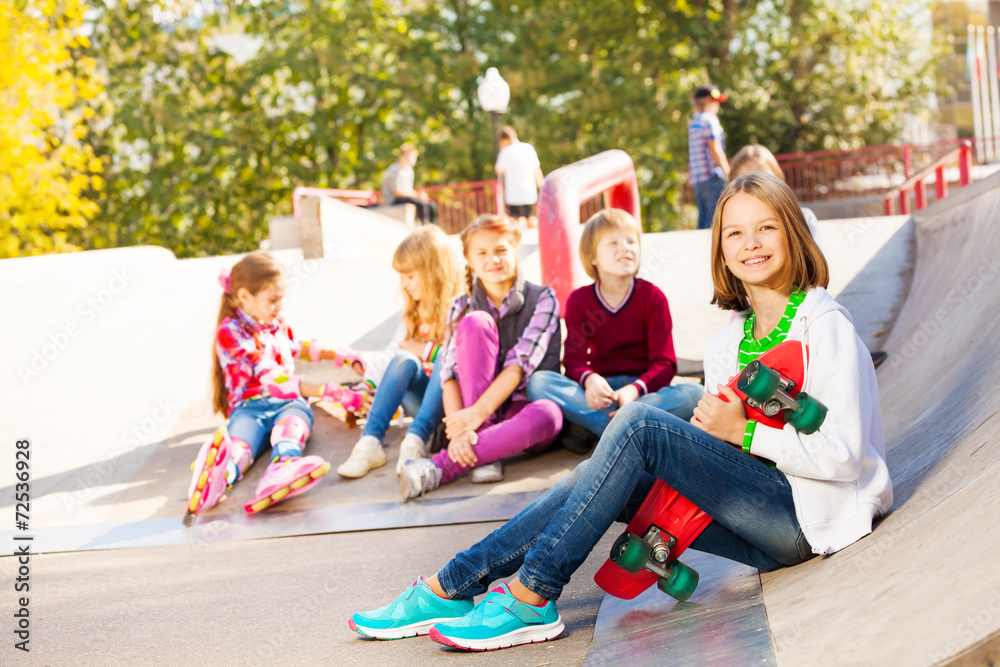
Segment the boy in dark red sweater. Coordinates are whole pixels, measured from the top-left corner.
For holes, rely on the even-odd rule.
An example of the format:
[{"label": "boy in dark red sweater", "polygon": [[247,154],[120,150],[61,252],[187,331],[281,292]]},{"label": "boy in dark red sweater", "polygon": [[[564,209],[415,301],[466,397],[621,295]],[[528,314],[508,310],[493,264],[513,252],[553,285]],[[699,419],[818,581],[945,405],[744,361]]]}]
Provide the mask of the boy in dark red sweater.
[{"label": "boy in dark red sweater", "polygon": [[573,291],[567,301],[565,318],[567,335],[563,359],[565,375],[550,371],[535,371],[526,387],[529,400],[550,399],[561,407],[565,424],[561,442],[576,453],[586,453],[598,439],[620,407],[637,400],[666,410],[688,421],[704,390],[699,384],[670,385],[676,371],[676,360],[672,339],[672,323],[666,296],[654,284],[636,277],[639,268],[641,228],[633,216],[619,209],[606,209],[591,217],[584,226],[580,244],[580,256],[586,271],[597,282]]}]

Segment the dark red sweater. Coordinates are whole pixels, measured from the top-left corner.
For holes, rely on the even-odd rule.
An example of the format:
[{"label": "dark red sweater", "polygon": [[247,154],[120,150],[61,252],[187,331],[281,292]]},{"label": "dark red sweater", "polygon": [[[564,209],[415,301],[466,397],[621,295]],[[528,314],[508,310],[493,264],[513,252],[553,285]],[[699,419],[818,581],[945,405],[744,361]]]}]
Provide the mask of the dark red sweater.
[{"label": "dark red sweater", "polygon": [[637,278],[631,293],[614,314],[599,300],[596,283],[574,290],[567,300],[565,320],[567,332],[563,360],[566,375],[578,383],[593,371],[606,377],[627,375],[638,376],[637,386],[641,394],[655,392],[671,383],[676,371],[676,359],[672,339],[672,322],[667,300],[662,291],[650,282]]}]

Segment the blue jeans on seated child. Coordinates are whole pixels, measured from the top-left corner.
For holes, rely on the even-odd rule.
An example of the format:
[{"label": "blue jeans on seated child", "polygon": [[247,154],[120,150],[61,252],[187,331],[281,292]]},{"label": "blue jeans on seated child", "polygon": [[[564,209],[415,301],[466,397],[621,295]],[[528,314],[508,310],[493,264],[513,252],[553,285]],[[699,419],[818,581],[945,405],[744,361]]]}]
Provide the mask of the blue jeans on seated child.
[{"label": "blue jeans on seated child", "polygon": [[406,414],[416,416],[407,431],[427,443],[444,414],[440,370],[443,355],[439,355],[430,378],[426,375],[418,358],[410,352],[400,351],[391,360],[378,387],[363,430],[362,435],[371,435],[382,441],[397,407],[402,405]]},{"label": "blue jeans on seated child", "polygon": [[614,521],[629,522],[656,478],[662,479],[716,519],[695,539],[691,548],[725,557],[766,571],[806,561],[814,555],[797,521],[791,489],[785,474],[667,412],[636,402],[623,407],[603,436],[590,459],[578,465],[574,472],[477,544],[454,557],[438,574],[438,580],[449,597],[471,597],[487,591],[490,582],[516,574],[525,587],[544,597],[556,598]]},{"label": "blue jeans on seated child", "polygon": [[[560,407],[565,419],[581,426],[600,436],[611,421],[610,413],[619,409],[619,405],[613,402],[608,408],[594,409],[586,402],[586,392],[581,385],[564,375],[553,371],[536,371],[529,380],[526,390],[529,400],[550,399]],[[662,388],[656,392],[640,396],[637,401],[665,410],[686,421],[691,419],[693,411],[704,392],[702,384],[682,383]],[[611,388],[615,391],[636,380],[637,376],[615,376],[605,378]]]},{"label": "blue jeans on seated child", "polygon": [[[305,399],[300,398],[289,400],[267,397],[247,400],[238,404],[230,414],[228,426],[229,436],[245,441],[250,447],[254,461],[270,447],[270,434],[275,425],[283,418],[291,416],[299,416],[305,421],[311,431],[313,424],[313,413]],[[281,443],[281,451],[276,451],[273,456],[302,456],[303,452],[298,443]]]}]

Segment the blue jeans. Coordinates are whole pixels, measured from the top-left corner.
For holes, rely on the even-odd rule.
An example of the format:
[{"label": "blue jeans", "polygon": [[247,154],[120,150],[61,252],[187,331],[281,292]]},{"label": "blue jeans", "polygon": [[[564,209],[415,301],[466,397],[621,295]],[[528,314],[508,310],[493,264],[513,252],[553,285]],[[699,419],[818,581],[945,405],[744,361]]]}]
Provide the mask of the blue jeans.
[{"label": "blue jeans", "polygon": [[694,542],[692,548],[732,559],[765,571],[802,562],[814,556],[797,522],[791,488],[784,474],[673,415],[635,401],[621,409],[601,439],[591,458],[499,529],[453,559],[438,574],[439,583],[450,597],[470,597],[486,591],[491,581],[517,573],[520,582],[537,594],[554,600],[614,521],[629,522],[657,476],[715,518]]},{"label": "blue jeans", "polygon": [[[229,417],[228,429],[230,436],[246,442],[250,447],[254,461],[266,451],[270,443],[269,436],[274,426],[280,419],[291,416],[299,416],[305,421],[311,431],[313,424],[313,412],[304,398],[289,400],[268,397],[243,401],[232,410]],[[302,450],[297,442],[284,441],[276,445],[274,456],[302,456]]]},{"label": "blue jeans", "polygon": [[[561,408],[564,418],[587,429],[599,437],[611,421],[610,413],[620,408],[616,402],[606,408],[594,409],[587,403],[585,389],[566,376],[552,371],[536,371],[529,380],[526,390],[528,400],[550,399]],[[662,388],[656,392],[638,397],[638,401],[672,413],[687,422],[692,417],[693,411],[704,392],[704,387],[698,384],[684,383]],[[613,391],[637,380],[637,376],[615,376],[605,378]]]},{"label": "blue jeans", "polygon": [[444,415],[440,370],[443,355],[439,355],[430,378],[426,375],[418,358],[410,352],[400,351],[391,360],[378,387],[363,430],[362,435],[371,435],[382,441],[397,408],[402,405],[407,415],[416,415],[407,432],[420,437],[426,444]]},{"label": "blue jeans", "polygon": [[717,176],[713,176],[711,179],[697,183],[692,186],[695,199],[698,211],[698,229],[706,229],[711,228],[716,205],[721,194],[726,184],[724,180]]}]

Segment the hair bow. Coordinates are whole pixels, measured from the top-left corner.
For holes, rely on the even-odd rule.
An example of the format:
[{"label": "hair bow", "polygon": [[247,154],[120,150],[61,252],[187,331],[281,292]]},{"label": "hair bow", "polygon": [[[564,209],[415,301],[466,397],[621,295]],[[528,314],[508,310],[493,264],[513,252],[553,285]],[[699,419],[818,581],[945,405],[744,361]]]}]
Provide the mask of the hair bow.
[{"label": "hair bow", "polygon": [[231,294],[231,276],[230,269],[224,267],[220,272],[218,279],[218,282],[222,288],[225,294]]}]

